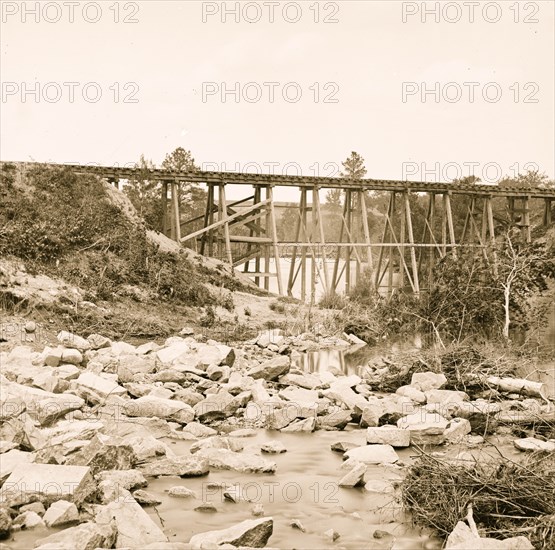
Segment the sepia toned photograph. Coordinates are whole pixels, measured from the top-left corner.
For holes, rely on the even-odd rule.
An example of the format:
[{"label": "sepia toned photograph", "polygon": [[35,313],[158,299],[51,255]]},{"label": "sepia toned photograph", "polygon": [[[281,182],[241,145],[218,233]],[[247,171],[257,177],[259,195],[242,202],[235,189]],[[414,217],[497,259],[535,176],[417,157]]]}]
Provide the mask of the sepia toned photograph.
[{"label": "sepia toned photograph", "polygon": [[0,0],[0,550],[271,550],[555,550],[555,1],[247,0]]}]

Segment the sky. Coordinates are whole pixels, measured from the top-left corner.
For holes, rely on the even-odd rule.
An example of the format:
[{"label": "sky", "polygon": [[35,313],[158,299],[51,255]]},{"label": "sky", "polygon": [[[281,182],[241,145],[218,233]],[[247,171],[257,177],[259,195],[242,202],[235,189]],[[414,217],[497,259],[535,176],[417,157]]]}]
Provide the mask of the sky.
[{"label": "sky", "polygon": [[[530,168],[555,176],[554,85],[554,2],[401,2],[393,1],[201,2],[194,0],[117,2],[112,0],[95,2],[2,2],[1,41],[0,160],[119,165],[136,162],[142,153],[158,165],[177,146],[190,150],[202,169],[335,176],[351,150],[363,155],[370,178],[446,181],[473,173],[488,183]],[[276,199],[292,201],[295,190],[278,190]],[[227,197],[239,197],[242,190],[234,189]]]}]

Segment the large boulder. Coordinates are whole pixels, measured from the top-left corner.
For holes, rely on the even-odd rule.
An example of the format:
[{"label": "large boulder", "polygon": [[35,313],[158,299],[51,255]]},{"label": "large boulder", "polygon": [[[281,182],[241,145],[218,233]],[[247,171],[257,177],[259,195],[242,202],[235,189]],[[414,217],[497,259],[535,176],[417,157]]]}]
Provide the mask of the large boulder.
[{"label": "large boulder", "polygon": [[44,503],[50,503],[63,499],[74,503],[78,505],[94,491],[94,481],[89,467],[80,466],[43,464],[34,464],[28,463],[21,465],[14,469],[0,490],[0,503],[7,503],[12,506],[18,506],[38,500]]},{"label": "large boulder", "polygon": [[211,467],[219,469],[227,469],[245,473],[274,473],[277,467],[275,463],[267,460],[258,455],[234,452],[226,449],[205,448],[198,451],[195,455],[207,459]]},{"label": "large boulder", "polygon": [[137,457],[134,452],[132,447],[121,440],[121,439],[100,434],[96,434],[92,440],[71,456],[65,463],[69,465],[89,466],[93,475],[104,470],[124,470],[131,469],[137,461]]},{"label": "large boulder", "polygon": [[155,417],[166,420],[175,421],[185,425],[194,419],[195,414],[193,408],[182,401],[157,397],[149,394],[132,401],[127,402],[123,409],[124,413],[128,416],[135,417]]},{"label": "large boulder", "polygon": [[86,522],[74,527],[68,528],[37,541],[35,545],[35,550],[93,550],[97,548],[112,548],[115,541],[116,532],[114,525],[110,523],[104,524],[99,524],[92,522]]},{"label": "large boulder", "polygon": [[433,372],[419,372],[413,374],[410,385],[423,392],[436,389],[440,389],[447,383],[447,379],[443,373],[438,374]]},{"label": "large boulder", "polygon": [[247,375],[255,379],[264,379],[270,381],[276,380],[281,376],[289,372],[290,368],[290,361],[289,357],[280,355],[275,357],[272,359],[254,367],[247,371]]},{"label": "large boulder", "polygon": [[183,456],[178,456],[149,461],[138,466],[141,472],[146,476],[154,477],[165,476],[194,477],[202,476],[209,473],[209,461],[201,455],[198,456],[187,455]]},{"label": "large boulder", "polygon": [[392,446],[388,445],[376,445],[368,445],[354,448],[347,451],[342,458],[349,459],[366,464],[389,464],[397,462],[399,458]]},{"label": "large boulder", "polygon": [[151,518],[136,501],[129,492],[125,490],[121,490],[120,496],[115,500],[109,503],[101,513],[102,522],[114,521],[117,532],[115,548],[144,548],[147,544],[161,543],[169,541],[167,537]]},{"label": "large boulder", "polygon": [[263,548],[272,534],[273,530],[273,519],[270,517],[265,517],[260,519],[246,520],[238,524],[226,529],[206,532],[195,535],[190,539],[189,543],[191,550],[201,550],[207,548],[217,548],[218,546],[229,545],[237,547],[254,548]]}]

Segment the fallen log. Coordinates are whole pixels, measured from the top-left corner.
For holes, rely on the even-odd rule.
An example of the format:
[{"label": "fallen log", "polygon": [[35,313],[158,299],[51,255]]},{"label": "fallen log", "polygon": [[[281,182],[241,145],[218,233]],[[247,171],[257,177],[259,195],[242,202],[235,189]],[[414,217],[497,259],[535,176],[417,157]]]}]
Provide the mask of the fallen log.
[{"label": "fallen log", "polygon": [[521,394],[534,397],[539,397],[547,401],[548,401],[548,389],[546,383],[537,382],[524,379],[508,378],[502,378],[491,376],[484,379],[488,384],[494,386],[498,389],[505,392]]}]

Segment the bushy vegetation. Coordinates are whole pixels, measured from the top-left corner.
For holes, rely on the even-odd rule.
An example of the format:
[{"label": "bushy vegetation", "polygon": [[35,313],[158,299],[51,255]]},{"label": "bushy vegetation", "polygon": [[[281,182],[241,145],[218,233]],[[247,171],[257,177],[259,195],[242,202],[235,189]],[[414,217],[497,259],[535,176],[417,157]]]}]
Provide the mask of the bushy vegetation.
[{"label": "bushy vegetation", "polygon": [[0,187],[2,205],[0,209],[0,255],[16,257],[24,261],[29,271],[39,271],[59,277],[87,291],[89,300],[112,300],[126,295],[140,301],[163,300],[193,306],[215,304],[217,300],[202,282],[206,282],[236,288],[242,285],[228,275],[217,273],[197,265],[182,254],[164,252],[148,238],[144,225],[130,219],[110,199],[104,183],[93,176],[76,175],[68,169],[45,167],[31,168],[19,182],[14,165],[3,164]]}]

